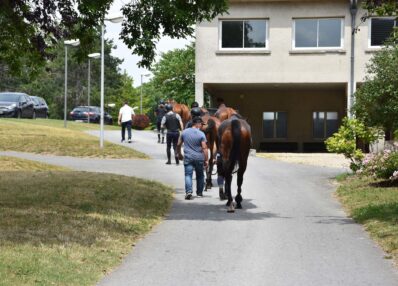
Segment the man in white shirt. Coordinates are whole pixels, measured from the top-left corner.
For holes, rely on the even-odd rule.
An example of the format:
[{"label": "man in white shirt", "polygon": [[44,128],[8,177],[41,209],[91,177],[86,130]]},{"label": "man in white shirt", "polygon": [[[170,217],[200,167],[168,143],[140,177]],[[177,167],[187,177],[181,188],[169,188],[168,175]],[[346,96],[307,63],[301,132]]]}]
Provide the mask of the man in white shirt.
[{"label": "man in white shirt", "polygon": [[129,106],[127,101],[124,101],[124,106],[120,108],[118,119],[118,124],[122,126],[122,137],[121,142],[125,142],[125,132],[127,126],[128,136],[128,143],[131,143],[131,136],[132,118],[134,114],[135,116],[134,110]]}]

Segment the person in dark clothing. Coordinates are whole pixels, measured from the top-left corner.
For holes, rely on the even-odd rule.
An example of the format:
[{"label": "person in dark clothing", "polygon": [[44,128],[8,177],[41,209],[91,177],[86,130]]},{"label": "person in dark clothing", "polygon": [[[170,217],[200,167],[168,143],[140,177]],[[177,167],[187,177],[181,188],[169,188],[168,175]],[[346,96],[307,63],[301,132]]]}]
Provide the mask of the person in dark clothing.
[{"label": "person in dark clothing", "polygon": [[162,129],[167,128],[166,140],[167,146],[166,145],[167,156],[167,160],[166,164],[171,164],[171,145],[173,145],[174,154],[177,166],[179,163],[178,155],[176,149],[180,133],[178,132],[183,129],[183,124],[180,115],[173,112],[170,104],[165,105],[166,115],[162,118],[161,125]]},{"label": "person in dark clothing", "polygon": [[164,131],[161,127],[161,123],[162,119],[166,113],[165,106],[165,104],[163,100],[162,99],[159,103],[159,104],[155,111],[155,115],[157,120],[158,143],[164,143]]},{"label": "person in dark clothing", "polygon": [[191,128],[193,124],[192,125],[192,120],[193,118],[202,116],[203,115],[201,110],[198,106],[191,108],[191,117],[192,119],[187,122],[186,127],[185,125],[185,129],[190,128]]}]

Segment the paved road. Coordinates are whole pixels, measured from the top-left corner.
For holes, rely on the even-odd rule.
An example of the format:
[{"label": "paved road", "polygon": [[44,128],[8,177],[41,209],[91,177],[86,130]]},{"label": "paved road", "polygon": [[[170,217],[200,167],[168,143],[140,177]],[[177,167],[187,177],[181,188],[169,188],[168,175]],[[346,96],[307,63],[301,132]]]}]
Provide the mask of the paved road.
[{"label": "paved road", "polygon": [[[131,146],[152,156],[153,160],[114,160],[82,159],[13,153],[13,155],[71,167],[80,170],[109,172],[160,180],[176,187],[176,199],[170,213],[162,223],[136,245],[132,252],[115,271],[102,280],[98,285],[171,285],[198,285],[202,286],[215,285],[286,286],[299,285],[308,286],[333,285],[356,286],[371,285],[398,286],[398,273],[389,260],[384,259],[384,254],[369,238],[359,225],[347,218],[332,194],[335,187],[329,180],[343,170],[298,165],[251,157],[243,186],[243,210],[238,210],[233,214],[228,214],[223,202],[219,202],[217,188],[205,193],[205,197],[186,202],[183,198],[183,166],[165,166],[164,145],[155,144],[156,134],[149,132],[134,132],[134,142]],[[115,142],[119,140],[119,133],[106,131],[106,139]]]}]

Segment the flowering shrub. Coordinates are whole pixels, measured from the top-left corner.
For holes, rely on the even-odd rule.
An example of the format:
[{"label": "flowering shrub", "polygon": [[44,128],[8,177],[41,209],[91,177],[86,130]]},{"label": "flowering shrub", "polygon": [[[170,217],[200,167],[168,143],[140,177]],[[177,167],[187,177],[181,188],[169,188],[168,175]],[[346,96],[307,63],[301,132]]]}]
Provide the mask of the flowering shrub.
[{"label": "flowering shrub", "polygon": [[377,179],[387,179],[394,180],[398,179],[398,151],[385,150],[382,154],[367,154],[362,162],[362,167],[359,173],[371,176]]},{"label": "flowering shrub", "polygon": [[135,115],[133,119],[132,126],[133,128],[138,130],[142,130],[146,128],[150,125],[150,120],[148,116],[144,114],[137,114],[139,115]]}]

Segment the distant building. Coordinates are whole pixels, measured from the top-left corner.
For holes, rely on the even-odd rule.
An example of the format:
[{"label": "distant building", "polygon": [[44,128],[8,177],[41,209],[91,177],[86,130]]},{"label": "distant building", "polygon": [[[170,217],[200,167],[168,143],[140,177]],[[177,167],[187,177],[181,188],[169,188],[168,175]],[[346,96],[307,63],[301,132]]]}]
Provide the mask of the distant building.
[{"label": "distant building", "polygon": [[[271,0],[231,0],[228,14],[216,17],[213,21],[198,24],[196,30],[196,101],[203,103],[205,91],[210,95],[211,105],[215,106],[217,97],[223,98],[227,106],[235,108],[248,120],[252,127],[254,148],[269,151],[321,151],[324,147],[324,140],[337,130],[343,117],[347,115],[353,101],[352,95],[365,76],[365,66],[371,57],[373,52],[379,50],[393,28],[397,24],[393,18],[373,18],[361,24],[361,18],[366,12],[354,0],[319,0],[315,1]],[[353,28],[360,27],[357,33],[352,34]]]}]

